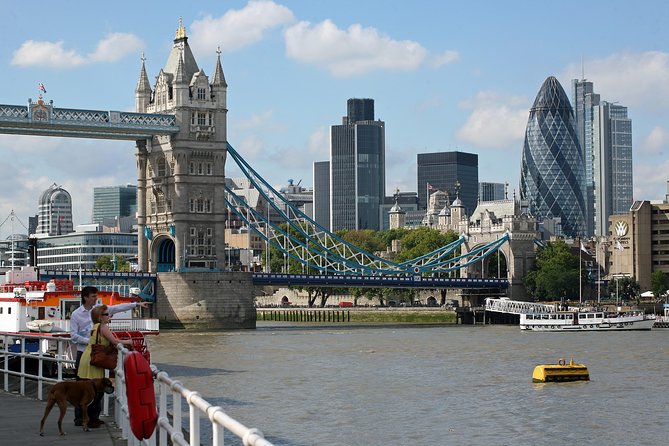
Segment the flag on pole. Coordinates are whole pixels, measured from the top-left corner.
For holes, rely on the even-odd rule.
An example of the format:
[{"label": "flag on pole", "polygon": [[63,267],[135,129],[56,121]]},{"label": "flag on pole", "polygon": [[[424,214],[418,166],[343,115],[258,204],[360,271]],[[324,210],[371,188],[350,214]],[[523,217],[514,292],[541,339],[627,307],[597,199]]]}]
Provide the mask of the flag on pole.
[{"label": "flag on pole", "polygon": [[38,82],[38,87],[40,91],[46,94],[47,91],[46,90],[44,84],[40,82],[39,84]]},{"label": "flag on pole", "polygon": [[582,251],[587,254],[589,255],[589,253],[582,241],[580,241],[580,247],[581,251]]}]

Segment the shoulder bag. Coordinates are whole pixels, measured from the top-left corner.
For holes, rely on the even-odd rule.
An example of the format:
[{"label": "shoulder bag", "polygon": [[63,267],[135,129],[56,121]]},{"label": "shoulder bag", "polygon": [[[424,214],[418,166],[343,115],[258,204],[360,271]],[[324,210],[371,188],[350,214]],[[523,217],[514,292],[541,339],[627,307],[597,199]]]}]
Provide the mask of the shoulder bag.
[{"label": "shoulder bag", "polygon": [[99,343],[99,338],[101,325],[97,327],[96,338],[96,342],[91,347],[91,355],[90,364],[97,367],[112,370],[116,368],[118,356],[118,351],[116,346],[110,344],[106,346]]}]

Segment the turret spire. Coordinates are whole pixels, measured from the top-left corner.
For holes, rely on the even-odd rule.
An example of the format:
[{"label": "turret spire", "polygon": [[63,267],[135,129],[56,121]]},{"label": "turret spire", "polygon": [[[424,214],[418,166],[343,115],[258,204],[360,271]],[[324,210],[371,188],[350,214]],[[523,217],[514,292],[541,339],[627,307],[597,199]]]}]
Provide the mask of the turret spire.
[{"label": "turret spire", "polygon": [[140,74],[137,85],[136,89],[136,93],[151,93],[151,88],[150,83],[146,72],[145,65],[145,59],[144,52],[142,52],[141,61],[141,65]]},{"label": "turret spire", "polygon": [[182,18],[180,15],[179,20],[179,26],[176,32],[175,39],[175,40],[182,39],[186,38],[186,31],[182,23]]},{"label": "turret spire", "polygon": [[174,74],[174,82],[177,83],[186,83],[189,81],[186,77],[184,68],[183,59],[179,58],[176,70]]},{"label": "turret spire", "polygon": [[218,86],[227,87],[227,85],[223,71],[220,58],[221,53],[220,46],[216,50],[217,56],[217,60],[212,83],[212,86]]}]

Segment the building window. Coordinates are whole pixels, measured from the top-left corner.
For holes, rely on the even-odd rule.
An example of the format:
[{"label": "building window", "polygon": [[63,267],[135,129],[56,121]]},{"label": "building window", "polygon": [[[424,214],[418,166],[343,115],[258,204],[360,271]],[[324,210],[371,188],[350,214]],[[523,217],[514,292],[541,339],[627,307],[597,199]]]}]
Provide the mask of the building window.
[{"label": "building window", "polygon": [[166,174],[166,162],[164,158],[161,158],[157,160],[156,172],[156,176],[160,177],[164,177]]},{"label": "building window", "polygon": [[195,175],[195,163],[191,161],[189,164],[189,174],[193,175],[194,173]]},{"label": "building window", "polygon": [[212,175],[212,165],[211,163],[207,163],[206,166],[206,174],[208,175]]},{"label": "building window", "polygon": [[200,125],[206,125],[207,123],[207,114],[205,113],[198,113],[198,120],[197,124]]},{"label": "building window", "polygon": [[193,237],[195,236],[197,231],[195,227],[191,227],[189,228],[190,230],[190,236]]},{"label": "building window", "polygon": [[193,213],[196,211],[195,200],[191,198],[189,201],[189,204],[190,212]]},{"label": "building window", "polygon": [[157,194],[156,203],[156,213],[165,213],[166,211],[166,203],[165,196],[160,190]]},{"label": "building window", "polygon": [[198,88],[197,91],[197,99],[200,100],[205,100],[206,98],[206,89],[204,88]]}]

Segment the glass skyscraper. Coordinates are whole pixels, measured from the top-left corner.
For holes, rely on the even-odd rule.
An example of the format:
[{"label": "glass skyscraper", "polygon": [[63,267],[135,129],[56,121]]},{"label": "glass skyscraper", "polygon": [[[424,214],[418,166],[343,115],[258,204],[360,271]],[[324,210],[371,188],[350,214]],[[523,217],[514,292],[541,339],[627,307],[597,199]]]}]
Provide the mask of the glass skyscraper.
[{"label": "glass skyscraper", "polygon": [[574,118],[569,100],[558,80],[552,76],[546,79],[538,93],[530,112],[526,132],[521,164],[521,179],[520,190],[521,200],[525,200],[529,203],[530,211],[540,220],[556,218],[561,219],[562,235],[569,237],[583,236],[586,232],[585,170],[582,153],[574,123]]},{"label": "glass skyscraper", "polygon": [[54,183],[54,184],[41,194],[38,204],[38,225],[36,230],[36,234],[45,235],[61,235],[73,232],[72,202],[70,194],[64,189]]},{"label": "glass skyscraper", "polygon": [[103,223],[105,219],[119,219],[123,217],[135,217],[137,210],[137,187],[133,185],[125,186],[101,187],[94,187],[93,218],[93,223]]},{"label": "glass skyscraper", "polygon": [[[422,153],[417,155],[417,190],[420,209],[427,209],[428,200],[427,195],[429,189],[431,193],[437,191],[447,192],[451,203],[455,200],[457,194],[465,207],[467,215],[471,215],[477,204],[478,186],[478,155],[464,152],[455,151],[451,152]],[[456,192],[456,183],[459,183],[459,191]]]},{"label": "glass skyscraper", "polygon": [[374,120],[374,99],[348,99],[347,114],[343,119],[342,125],[331,125],[330,164],[330,231],[336,231],[343,229],[357,230],[362,229],[380,230],[379,206],[384,202],[385,194],[385,129],[383,121]]}]

